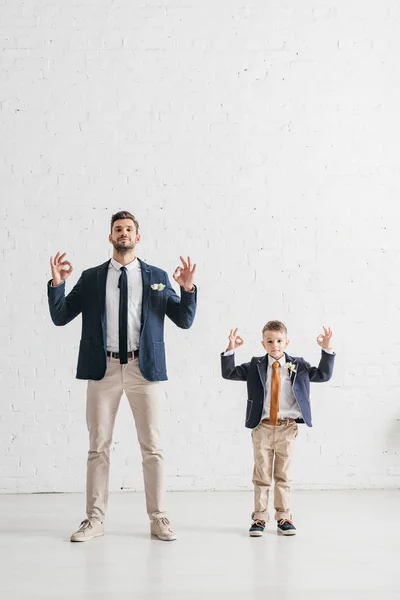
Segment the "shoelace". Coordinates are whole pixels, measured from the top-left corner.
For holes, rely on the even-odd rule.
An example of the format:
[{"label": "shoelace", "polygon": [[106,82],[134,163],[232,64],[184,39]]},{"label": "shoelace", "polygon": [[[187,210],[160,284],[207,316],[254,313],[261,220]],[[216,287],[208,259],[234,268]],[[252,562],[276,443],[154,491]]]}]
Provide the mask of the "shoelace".
[{"label": "shoelace", "polygon": [[93,526],[90,520],[86,519],[87,520],[82,521],[79,527],[78,531],[85,532],[87,529],[92,528],[93,528]]},{"label": "shoelace", "polygon": [[280,524],[278,525],[283,525],[284,523],[288,523],[292,525],[293,525],[293,522],[291,520],[287,519],[281,519],[278,523]]},{"label": "shoelace", "polygon": [[170,529],[169,524],[170,526],[170,524],[169,520],[165,517],[162,517],[154,519],[155,524],[162,526],[164,526],[168,529]]},{"label": "shoelace", "polygon": [[253,525],[261,526],[263,527],[265,526],[265,522],[261,520],[258,520],[254,521]]}]

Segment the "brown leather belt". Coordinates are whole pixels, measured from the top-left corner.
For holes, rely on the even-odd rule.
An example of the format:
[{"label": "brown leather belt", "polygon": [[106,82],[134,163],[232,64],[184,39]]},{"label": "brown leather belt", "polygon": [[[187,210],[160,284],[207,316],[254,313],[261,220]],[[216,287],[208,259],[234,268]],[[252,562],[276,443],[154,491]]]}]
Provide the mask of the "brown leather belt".
[{"label": "brown leather belt", "polygon": [[[277,423],[273,425],[275,425],[279,425],[292,423],[297,421],[293,418],[288,418],[286,419],[278,419]],[[263,423],[272,424],[269,419],[263,419],[261,422]]]},{"label": "brown leather belt", "polygon": [[[128,359],[137,358],[139,357],[139,349],[136,350],[127,352],[127,355]],[[120,358],[120,354],[118,352],[106,351],[107,356],[110,357],[118,359]]]}]

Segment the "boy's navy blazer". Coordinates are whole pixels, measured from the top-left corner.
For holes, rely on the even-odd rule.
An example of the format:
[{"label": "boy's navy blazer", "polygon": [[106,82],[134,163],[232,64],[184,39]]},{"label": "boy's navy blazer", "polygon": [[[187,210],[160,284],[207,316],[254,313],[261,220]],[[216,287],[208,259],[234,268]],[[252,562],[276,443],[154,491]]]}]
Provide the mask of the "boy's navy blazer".
[{"label": "boy's navy blazer", "polygon": [[[222,378],[231,380],[247,382],[248,397],[247,402],[245,427],[252,429],[258,426],[261,420],[264,401],[268,362],[268,354],[262,357],[253,357],[250,362],[242,364],[236,367],[234,354],[226,356],[221,355]],[[332,377],[335,355],[322,351],[321,359],[318,367],[313,367],[301,357],[293,357],[285,353],[286,361],[294,364],[296,372],[291,372],[290,377],[292,384],[292,389],[303,418],[295,420],[300,423],[306,423],[310,428],[312,424],[310,402],[310,382],[326,382]]]},{"label": "boy's navy blazer", "polygon": [[[71,292],[65,297],[65,283],[53,288],[48,281],[48,297],[50,313],[53,323],[58,326],[66,325],[82,312],[82,329],[77,368],[76,378],[99,380],[104,377],[106,370],[106,342],[107,338],[106,311],[106,283],[110,260],[102,264],[84,271]],[[181,287],[181,298],[176,294],[169,281],[167,273],[158,267],[149,265],[138,259],[141,267],[143,288],[141,325],[139,347],[139,366],[142,374],[148,381],[162,381],[167,379],[164,339],[164,320],[167,315],[179,328],[188,329],[192,324],[196,313],[197,288],[192,292],[187,292]],[[150,289],[153,283],[163,283],[166,287],[161,291]]]}]

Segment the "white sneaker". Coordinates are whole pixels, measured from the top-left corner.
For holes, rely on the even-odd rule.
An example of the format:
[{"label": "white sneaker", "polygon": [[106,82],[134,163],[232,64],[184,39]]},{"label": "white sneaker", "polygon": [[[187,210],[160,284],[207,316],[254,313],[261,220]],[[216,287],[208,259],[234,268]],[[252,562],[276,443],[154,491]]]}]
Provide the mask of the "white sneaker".
[{"label": "white sneaker", "polygon": [[97,521],[93,520],[85,519],[80,525],[78,530],[71,535],[70,542],[84,542],[96,537],[104,535],[104,528],[103,524]]},{"label": "white sneaker", "polygon": [[151,520],[150,527],[151,525],[151,535],[158,537],[161,541],[172,541],[177,539],[176,535],[171,528],[169,520],[165,517],[162,517]]}]

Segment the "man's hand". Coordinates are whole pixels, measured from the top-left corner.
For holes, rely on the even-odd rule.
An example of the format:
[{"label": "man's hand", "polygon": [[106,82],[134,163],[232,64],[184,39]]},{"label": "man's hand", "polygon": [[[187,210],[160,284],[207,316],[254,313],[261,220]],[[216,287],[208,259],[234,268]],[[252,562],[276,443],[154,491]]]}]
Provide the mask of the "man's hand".
[{"label": "man's hand", "polygon": [[240,346],[244,343],[243,339],[239,336],[237,334],[238,328],[234,329],[230,329],[229,339],[229,344],[226,350],[226,352],[233,350],[234,350]]},{"label": "man's hand", "polygon": [[328,350],[332,350],[331,339],[332,335],[332,331],[330,327],[327,328],[323,327],[324,331],[324,334],[320,334],[317,338],[317,343],[324,349]]},{"label": "man's hand", "polygon": [[172,275],[174,279],[185,291],[190,292],[194,290],[194,286],[193,284],[195,271],[196,269],[196,264],[192,264],[189,256],[186,262],[181,255],[180,257],[183,267],[178,266]]},{"label": "man's hand", "polygon": [[54,258],[50,256],[50,261],[52,276],[52,285],[57,286],[64,282],[70,275],[73,270],[72,266],[70,262],[64,259],[67,253],[60,254],[58,251]]}]

